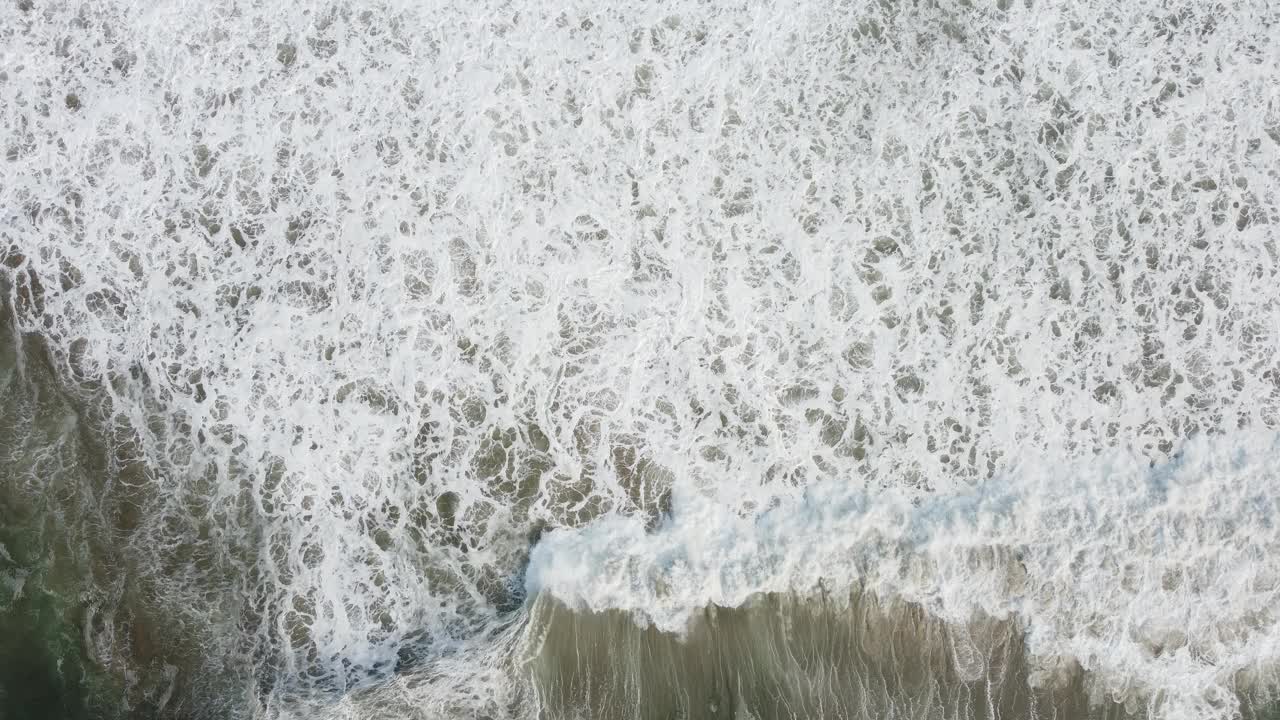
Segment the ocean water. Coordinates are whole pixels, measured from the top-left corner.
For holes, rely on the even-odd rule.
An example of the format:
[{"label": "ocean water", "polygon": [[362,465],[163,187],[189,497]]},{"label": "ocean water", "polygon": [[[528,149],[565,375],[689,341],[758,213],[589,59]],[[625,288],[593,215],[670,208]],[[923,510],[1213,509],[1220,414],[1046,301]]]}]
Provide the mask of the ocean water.
[{"label": "ocean water", "polygon": [[1276,718],[1280,702],[1280,9],[1265,0],[709,2],[146,2],[7,0],[0,16],[0,718],[302,719],[879,718]]}]

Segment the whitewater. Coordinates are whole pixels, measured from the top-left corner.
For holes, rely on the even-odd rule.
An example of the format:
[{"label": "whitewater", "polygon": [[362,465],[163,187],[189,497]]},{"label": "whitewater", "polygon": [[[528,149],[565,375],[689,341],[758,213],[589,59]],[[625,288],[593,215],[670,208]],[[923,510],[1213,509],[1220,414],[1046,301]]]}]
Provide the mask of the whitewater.
[{"label": "whitewater", "polygon": [[1280,714],[1280,11],[1266,0],[702,2],[159,2],[10,0],[0,6],[0,719],[789,718],[1272,718]]}]

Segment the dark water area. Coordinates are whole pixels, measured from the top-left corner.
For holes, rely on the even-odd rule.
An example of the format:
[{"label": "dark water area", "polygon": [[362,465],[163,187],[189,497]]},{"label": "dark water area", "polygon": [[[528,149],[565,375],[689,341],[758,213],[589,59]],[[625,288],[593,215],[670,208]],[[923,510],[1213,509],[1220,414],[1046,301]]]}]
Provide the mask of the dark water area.
[{"label": "dark water area", "polygon": [[27,341],[15,332],[8,302],[0,304],[0,639],[0,718],[15,720],[54,718],[97,718],[110,716],[109,709],[95,704],[90,697],[82,630],[73,586],[58,587],[60,575],[75,575],[71,549],[58,541],[60,523],[54,493],[38,484],[42,474],[56,472],[49,465],[77,459],[62,455],[42,431],[71,416],[57,395],[46,357],[37,343]]},{"label": "dark water area", "polygon": [[106,720],[155,717],[157,706],[140,699],[142,687],[155,682],[147,668],[147,629],[128,601],[134,591],[127,560],[117,543],[125,539],[103,513],[117,511],[122,494],[114,490],[121,475],[112,468],[111,456],[90,422],[92,404],[80,398],[63,382],[41,337],[16,332],[8,286],[0,281],[0,393],[0,720]]},{"label": "dark water area", "polygon": [[25,596],[15,600],[10,593],[4,600],[4,610],[0,612],[0,633],[5,639],[0,645],[0,717],[9,720],[44,720],[58,718],[69,720],[86,720],[115,716],[114,712],[93,702],[89,695],[81,643],[74,622],[69,622],[64,601],[40,587],[38,578],[28,578],[33,587],[24,587]]}]

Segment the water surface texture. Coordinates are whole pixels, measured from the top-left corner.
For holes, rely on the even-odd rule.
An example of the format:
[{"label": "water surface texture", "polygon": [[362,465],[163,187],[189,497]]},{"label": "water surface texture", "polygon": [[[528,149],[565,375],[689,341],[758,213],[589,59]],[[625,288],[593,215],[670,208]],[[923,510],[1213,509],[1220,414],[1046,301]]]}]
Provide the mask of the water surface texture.
[{"label": "water surface texture", "polygon": [[1277,718],[1280,654],[1280,8],[1264,0],[851,0],[847,2],[192,2],[0,1],[0,717],[181,720],[1033,718]]}]

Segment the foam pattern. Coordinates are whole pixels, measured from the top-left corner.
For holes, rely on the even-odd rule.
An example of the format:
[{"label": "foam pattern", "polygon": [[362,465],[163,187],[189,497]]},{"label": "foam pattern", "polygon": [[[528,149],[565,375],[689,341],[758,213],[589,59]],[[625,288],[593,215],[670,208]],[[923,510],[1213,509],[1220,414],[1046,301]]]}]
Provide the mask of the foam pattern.
[{"label": "foam pattern", "polygon": [[[1119,447],[1163,463],[1190,437],[1272,429],[1280,423],[1277,224],[1280,187],[1280,27],[1274,7],[1250,0],[1057,3],[1021,0],[720,4],[682,0],[606,8],[594,3],[126,3],[16,0],[0,7],[0,256],[21,330],[41,333],[66,380],[107,407],[101,423],[124,460],[150,468],[133,486],[142,509],[121,540],[178,628],[210,627],[207,654],[248,669],[258,698],[310,688],[344,689],[468,649],[521,604],[528,542],[544,529],[643,518],[651,530],[681,497],[750,516],[800,499],[811,485],[952,499],[1008,491],[1030,504],[1046,486],[980,491],[996,478],[1017,484],[1009,458],[1043,455],[1070,465]],[[505,691],[478,681],[458,691],[434,685],[417,707],[485,707]],[[1035,524],[999,516],[1014,535]],[[1098,480],[1080,491],[1121,494]]]}]

